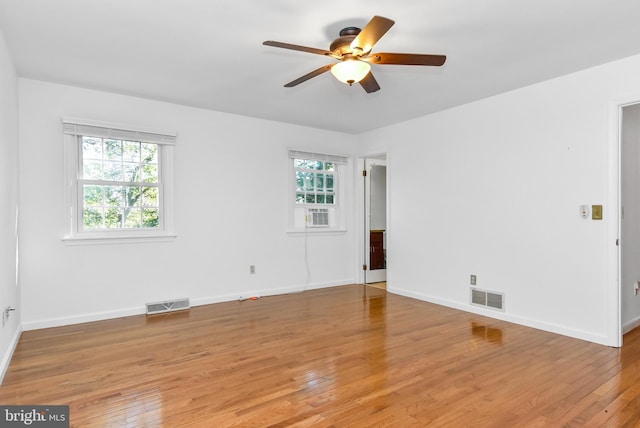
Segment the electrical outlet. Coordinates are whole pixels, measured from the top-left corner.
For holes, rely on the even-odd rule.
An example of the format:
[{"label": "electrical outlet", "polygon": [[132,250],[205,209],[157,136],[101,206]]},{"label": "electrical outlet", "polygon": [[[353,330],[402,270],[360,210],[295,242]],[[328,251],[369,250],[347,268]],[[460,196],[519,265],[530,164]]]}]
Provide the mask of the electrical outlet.
[{"label": "electrical outlet", "polygon": [[251,274],[255,274],[255,265],[250,265],[249,273]]},{"label": "electrical outlet", "polygon": [[476,275],[472,275],[474,274],[470,275],[470,284],[474,286],[476,285],[477,279]]}]

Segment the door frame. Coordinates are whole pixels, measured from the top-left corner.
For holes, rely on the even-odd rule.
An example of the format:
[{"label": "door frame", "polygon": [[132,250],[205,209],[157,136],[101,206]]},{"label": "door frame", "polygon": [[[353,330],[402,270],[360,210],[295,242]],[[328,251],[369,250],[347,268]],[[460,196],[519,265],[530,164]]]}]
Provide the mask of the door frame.
[{"label": "door frame", "polygon": [[[387,278],[386,259],[384,269],[371,270],[371,230],[373,230],[371,226],[371,219],[372,215],[371,208],[373,200],[372,195],[372,175],[373,167],[379,163],[384,166],[385,184],[386,182],[386,155],[384,159],[380,158],[372,158],[370,157],[365,159],[365,167],[368,174],[364,178],[364,193],[365,203],[363,209],[365,213],[364,220],[365,228],[364,232],[365,242],[366,254],[363,254],[368,262],[367,270],[363,269],[365,277],[365,283],[369,284],[385,282]],[[385,223],[383,239],[386,237],[387,222],[386,221],[386,183],[385,186]]]},{"label": "door frame", "polygon": [[[386,201],[386,221],[387,219],[386,230],[387,248],[389,247],[390,239],[389,227],[390,221],[389,164],[390,166],[388,153],[384,152],[380,152],[371,154],[362,155],[357,158],[355,175],[356,203],[356,219],[355,226],[358,231],[357,236],[358,245],[356,246],[358,253],[358,263],[356,279],[359,284],[365,284],[366,276],[366,272],[362,267],[368,263],[368,230],[366,230],[367,224],[365,217],[367,213],[365,209],[366,198],[365,195],[366,190],[362,173],[366,166],[366,159],[376,159],[385,160],[387,166]],[[387,289],[389,288],[390,282],[390,272],[387,267]]]},{"label": "door frame", "polygon": [[622,196],[621,191],[622,169],[622,112],[624,107],[640,103],[640,93],[611,101],[609,108],[609,133],[608,156],[609,180],[608,204],[611,208],[611,220],[607,229],[607,243],[608,285],[606,294],[607,322],[606,328],[609,346],[619,347],[623,346],[622,309],[622,262],[620,241],[622,237]]},{"label": "door frame", "polygon": [[[617,247],[617,289],[616,287],[618,302],[618,342],[617,346],[622,346],[625,331],[623,307],[623,296],[626,291],[622,281],[624,277],[623,252],[623,244],[625,239],[623,226],[624,198],[622,191],[623,164],[622,160],[623,152],[623,110],[628,107],[640,105],[640,95],[639,95],[623,102],[618,102],[615,108],[616,134],[615,146],[616,151],[617,169],[616,173],[618,186],[616,190],[618,215],[616,216],[619,241]],[[638,327],[637,323],[630,328]],[[635,166],[640,167],[640,165]]]}]

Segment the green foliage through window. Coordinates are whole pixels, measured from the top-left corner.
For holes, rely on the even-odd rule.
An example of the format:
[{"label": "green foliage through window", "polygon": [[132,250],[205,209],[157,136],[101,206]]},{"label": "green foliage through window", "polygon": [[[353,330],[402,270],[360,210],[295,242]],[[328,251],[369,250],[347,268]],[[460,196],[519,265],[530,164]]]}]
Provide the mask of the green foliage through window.
[{"label": "green foliage through window", "polygon": [[296,204],[316,204],[331,205],[335,204],[335,177],[336,165],[332,162],[327,162],[308,159],[294,159],[294,165],[296,185]]},{"label": "green foliage through window", "polygon": [[83,206],[82,223],[85,230],[156,228],[160,227],[159,192],[160,188],[159,149],[158,144],[95,137],[81,136],[80,154],[82,176],[79,181]]}]

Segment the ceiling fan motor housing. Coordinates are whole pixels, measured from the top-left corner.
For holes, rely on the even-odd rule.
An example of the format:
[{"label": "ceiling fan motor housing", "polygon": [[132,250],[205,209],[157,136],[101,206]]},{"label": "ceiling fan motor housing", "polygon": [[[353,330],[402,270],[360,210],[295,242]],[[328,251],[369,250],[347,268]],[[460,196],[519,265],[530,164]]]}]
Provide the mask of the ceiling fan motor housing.
[{"label": "ceiling fan motor housing", "polygon": [[347,54],[351,54],[352,50],[350,46],[352,42],[355,38],[361,31],[361,29],[357,27],[346,27],[340,31],[340,37],[334,40],[331,44],[329,50],[340,56]]}]

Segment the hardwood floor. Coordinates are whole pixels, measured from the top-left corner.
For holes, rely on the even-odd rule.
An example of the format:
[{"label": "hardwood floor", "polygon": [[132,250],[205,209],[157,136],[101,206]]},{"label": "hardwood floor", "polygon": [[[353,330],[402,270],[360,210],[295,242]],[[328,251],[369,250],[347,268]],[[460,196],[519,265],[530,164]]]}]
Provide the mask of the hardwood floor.
[{"label": "hardwood floor", "polygon": [[387,285],[386,281],[382,282],[379,282],[375,283],[367,284],[368,286],[384,290],[386,290]]},{"label": "hardwood floor", "polygon": [[640,426],[640,329],[627,334],[623,349],[611,348],[466,313],[391,294],[372,287],[353,285],[259,299],[197,307],[187,311],[150,317],[138,316],[23,333],[0,391],[1,404],[70,404],[71,426],[82,427],[130,426],[203,427],[348,427],[439,427],[481,427]]}]

